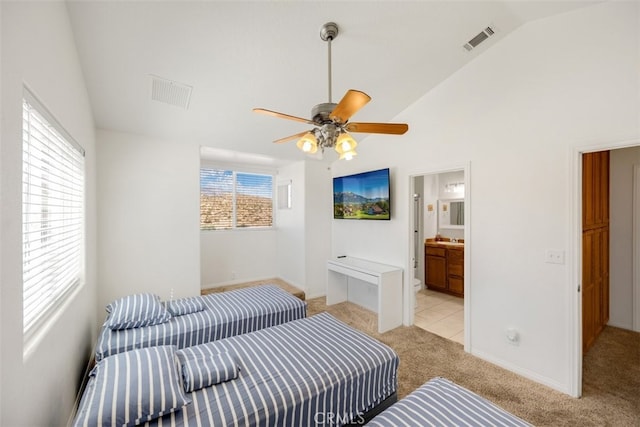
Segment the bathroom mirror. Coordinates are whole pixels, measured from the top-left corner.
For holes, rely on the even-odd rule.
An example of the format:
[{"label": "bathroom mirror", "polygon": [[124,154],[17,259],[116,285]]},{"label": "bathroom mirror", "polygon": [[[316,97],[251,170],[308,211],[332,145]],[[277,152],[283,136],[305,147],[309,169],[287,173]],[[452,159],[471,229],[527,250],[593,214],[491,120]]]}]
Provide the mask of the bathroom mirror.
[{"label": "bathroom mirror", "polygon": [[438,224],[439,228],[460,229],[464,228],[464,199],[455,199],[453,200],[438,200]]}]

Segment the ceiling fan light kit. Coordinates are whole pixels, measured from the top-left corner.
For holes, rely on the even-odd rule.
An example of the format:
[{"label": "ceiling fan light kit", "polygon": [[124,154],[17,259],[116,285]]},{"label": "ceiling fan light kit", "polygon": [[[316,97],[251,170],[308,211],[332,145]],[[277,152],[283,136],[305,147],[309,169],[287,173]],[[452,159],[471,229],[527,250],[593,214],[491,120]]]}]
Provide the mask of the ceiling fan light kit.
[{"label": "ceiling fan light kit", "polygon": [[350,160],[358,154],[354,150],[340,154],[339,159],[342,160]]},{"label": "ceiling fan light kit", "polygon": [[297,147],[304,152],[309,154],[313,154],[317,152],[318,148],[317,139],[313,133],[308,132],[296,143]]},{"label": "ceiling fan light kit", "polygon": [[339,135],[336,142],[335,146],[335,150],[339,155],[341,159],[351,160],[351,158],[357,154],[355,150],[357,143],[351,136],[350,134],[345,132]]},{"label": "ceiling fan light kit", "polygon": [[308,154],[316,153],[319,147],[323,153],[325,148],[334,148],[339,155],[339,159],[351,160],[357,154],[355,150],[357,143],[349,132],[373,133],[382,134],[404,134],[408,129],[408,125],[399,123],[348,123],[349,118],[358,111],[372,99],[366,93],[350,88],[338,104],[331,102],[332,83],[331,78],[331,42],[337,37],[339,30],[337,24],[330,22],[323,25],[320,31],[320,38],[328,43],[328,82],[329,102],[317,104],[312,108],[310,120],[260,108],[254,108],[254,112],[260,113],[314,125],[313,129],[274,141],[276,143],[282,143],[300,137],[296,145],[300,150]]}]

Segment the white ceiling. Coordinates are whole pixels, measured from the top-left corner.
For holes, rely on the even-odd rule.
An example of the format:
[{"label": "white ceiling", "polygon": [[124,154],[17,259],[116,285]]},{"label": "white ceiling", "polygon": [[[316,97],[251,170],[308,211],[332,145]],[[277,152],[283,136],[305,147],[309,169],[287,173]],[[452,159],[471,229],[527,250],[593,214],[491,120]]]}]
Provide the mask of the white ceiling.
[{"label": "white ceiling", "polygon": [[[435,86],[513,30],[527,22],[587,5],[594,2],[570,1],[350,1],[181,1],[68,1],[68,7],[97,127],[179,141],[187,141],[224,150],[232,150],[291,161],[304,159],[294,141],[284,145],[272,144],[273,140],[306,130],[310,125],[252,113],[252,107],[260,107],[308,118],[313,105],[328,101],[327,63],[327,43],[320,39],[319,30],[324,23],[331,21],[338,23],[341,32],[332,44],[333,70],[333,102],[337,102],[349,88],[361,90],[372,96],[372,101],[351,119],[365,122],[388,122]],[[189,108],[185,109],[151,100],[151,74],[193,86]],[[490,24],[498,31],[495,35],[469,54],[462,45]],[[360,142],[366,135],[356,134]]]}]

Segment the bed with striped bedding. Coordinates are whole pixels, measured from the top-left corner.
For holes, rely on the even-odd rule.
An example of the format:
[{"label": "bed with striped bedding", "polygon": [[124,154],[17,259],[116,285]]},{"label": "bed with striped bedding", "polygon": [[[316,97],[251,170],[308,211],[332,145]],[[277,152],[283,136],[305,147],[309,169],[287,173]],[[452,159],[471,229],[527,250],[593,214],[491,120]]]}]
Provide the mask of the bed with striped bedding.
[{"label": "bed with striped bedding", "polygon": [[96,362],[105,357],[138,348],[163,345],[173,345],[182,348],[196,345],[254,331],[306,317],[306,303],[275,285],[262,285],[237,290],[200,296],[206,308],[197,312],[173,317],[166,322],[160,324],[128,329],[114,330],[106,326],[109,316],[99,335],[95,353]]},{"label": "bed with striped bedding", "polygon": [[376,427],[425,426],[459,426],[482,427],[488,426],[517,427],[531,426],[530,424],[467,389],[441,377],[437,377],[429,381],[378,415],[367,425]]},{"label": "bed with striped bedding", "polygon": [[[265,329],[181,350],[177,353],[212,354],[232,354],[239,368],[235,379],[186,393],[189,403],[173,412],[147,422],[145,426],[217,426],[238,425],[281,426],[342,425],[350,423],[363,424],[367,419],[365,414],[375,408],[395,402],[397,383],[398,356],[392,349],[343,323],[326,312],[314,316]],[[91,425],[82,421],[90,415],[90,407],[100,408],[105,414],[112,411],[100,399],[104,392],[95,390],[94,378],[91,378],[81,401],[75,426]],[[127,372],[127,366],[121,366],[122,373]],[[130,379],[121,377],[120,383]]]}]

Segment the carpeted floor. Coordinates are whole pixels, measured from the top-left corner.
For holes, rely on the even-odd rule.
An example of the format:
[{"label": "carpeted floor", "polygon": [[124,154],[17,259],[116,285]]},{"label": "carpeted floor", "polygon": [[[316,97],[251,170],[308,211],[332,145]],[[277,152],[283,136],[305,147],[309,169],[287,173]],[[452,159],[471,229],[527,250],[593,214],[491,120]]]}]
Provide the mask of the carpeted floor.
[{"label": "carpeted floor", "polygon": [[353,327],[359,329],[393,348],[400,357],[399,380],[399,398],[404,396],[428,380],[436,376],[445,377],[475,392],[537,426],[589,426],[640,427],[640,334],[608,326],[584,359],[583,398],[575,399],[489,363],[464,352],[462,345],[440,337],[414,326],[397,328],[383,334],[377,333],[377,320],[374,313],[348,302],[326,307],[324,297],[308,300],[308,316],[326,311]]},{"label": "carpeted floor", "polygon": [[[390,346],[398,353],[400,359],[398,395],[400,399],[436,375],[445,377],[475,392],[537,426],[589,426],[640,427],[640,333],[607,326],[584,359],[583,370],[583,397],[575,399],[482,360],[465,352],[462,345],[430,333],[415,326],[397,328],[383,334],[377,333],[377,318],[375,314],[357,305],[347,302],[327,307],[324,298],[307,299],[309,316],[326,310],[339,319]],[[202,290],[203,294],[268,283],[277,284],[304,300],[304,292],[278,279],[272,279]]]}]

